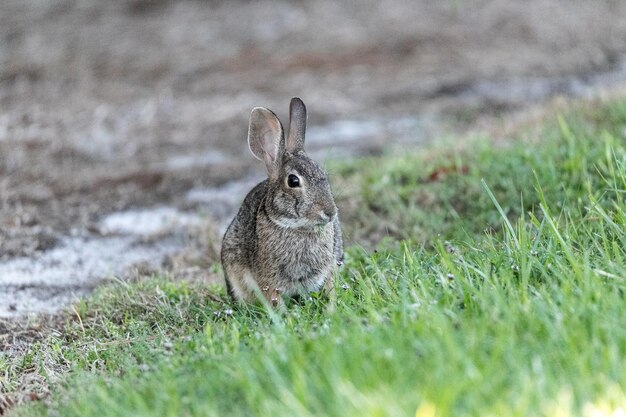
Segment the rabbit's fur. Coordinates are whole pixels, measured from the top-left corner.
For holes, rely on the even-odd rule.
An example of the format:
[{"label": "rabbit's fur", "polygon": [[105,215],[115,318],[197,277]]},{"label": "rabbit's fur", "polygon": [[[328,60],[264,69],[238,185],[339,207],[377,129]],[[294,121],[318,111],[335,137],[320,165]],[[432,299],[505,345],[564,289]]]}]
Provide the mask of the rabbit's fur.
[{"label": "rabbit's fur", "polygon": [[[241,302],[254,302],[260,293],[273,305],[279,303],[282,295],[296,297],[325,288],[332,291],[334,275],[343,258],[343,242],[337,211],[326,172],[304,153],[304,138],[306,127],[306,108],[300,98],[292,98],[290,105],[289,137],[284,136],[282,125],[274,113],[267,109],[259,107],[252,109],[248,134],[248,144],[253,155],[264,162],[268,173],[268,178],[257,185],[246,196],[238,213],[227,229],[223,239],[221,257],[229,295],[235,300]],[[300,183],[294,186],[294,174]]]}]

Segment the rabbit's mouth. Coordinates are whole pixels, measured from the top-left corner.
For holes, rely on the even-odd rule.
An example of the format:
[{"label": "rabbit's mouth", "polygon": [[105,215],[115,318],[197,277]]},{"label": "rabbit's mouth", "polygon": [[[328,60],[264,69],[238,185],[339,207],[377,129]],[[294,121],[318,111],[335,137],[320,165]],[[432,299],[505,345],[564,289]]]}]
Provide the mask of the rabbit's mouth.
[{"label": "rabbit's mouth", "polygon": [[314,227],[317,228],[323,228],[330,223],[331,223],[332,219],[328,219],[320,220],[319,219],[314,222]]},{"label": "rabbit's mouth", "polygon": [[315,214],[314,219],[315,225],[316,227],[320,226],[324,226],[333,221],[336,215],[336,210],[328,209],[323,209],[325,210],[321,210]]}]

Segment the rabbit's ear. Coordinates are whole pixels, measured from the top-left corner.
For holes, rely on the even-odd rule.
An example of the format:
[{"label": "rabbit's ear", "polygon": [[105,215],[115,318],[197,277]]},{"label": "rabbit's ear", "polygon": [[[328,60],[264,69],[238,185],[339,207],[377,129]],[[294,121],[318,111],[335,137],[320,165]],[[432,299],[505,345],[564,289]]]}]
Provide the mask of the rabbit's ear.
[{"label": "rabbit's ear", "polygon": [[248,134],[248,142],[250,150],[254,156],[265,163],[269,176],[272,177],[277,174],[282,154],[284,151],[284,141],[282,124],[273,112],[265,108],[257,107],[252,110],[250,118]]},{"label": "rabbit's ear", "polygon": [[286,147],[289,152],[294,153],[304,149],[305,134],[307,117],[306,108],[300,97],[293,97],[290,103],[290,116],[288,137],[286,143]]}]

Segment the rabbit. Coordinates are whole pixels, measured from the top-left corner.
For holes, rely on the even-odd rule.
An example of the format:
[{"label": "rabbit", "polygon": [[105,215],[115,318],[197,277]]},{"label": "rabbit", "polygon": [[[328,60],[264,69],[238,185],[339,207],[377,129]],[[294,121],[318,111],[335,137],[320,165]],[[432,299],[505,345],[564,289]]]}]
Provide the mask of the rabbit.
[{"label": "rabbit", "polygon": [[228,227],[223,238],[221,256],[228,294],[235,301],[241,303],[254,303],[261,293],[272,306],[282,303],[282,296],[301,298],[309,293],[324,290],[332,294],[334,276],[339,266],[343,264],[343,243],[337,207],[334,200],[327,174],[318,164],[307,156],[304,149],[307,114],[305,104],[296,96],[290,102],[289,131],[286,140],[281,122],[273,112],[263,107],[257,107],[252,110],[249,123],[248,140],[249,149],[256,158],[263,161],[269,177],[255,186],[246,196],[237,214]]}]

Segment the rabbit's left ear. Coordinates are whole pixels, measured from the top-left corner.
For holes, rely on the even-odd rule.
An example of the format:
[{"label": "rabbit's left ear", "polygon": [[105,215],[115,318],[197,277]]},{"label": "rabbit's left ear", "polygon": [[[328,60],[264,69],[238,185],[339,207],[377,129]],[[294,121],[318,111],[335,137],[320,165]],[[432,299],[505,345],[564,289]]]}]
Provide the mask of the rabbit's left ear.
[{"label": "rabbit's left ear", "polygon": [[252,110],[250,118],[248,134],[248,141],[249,147],[254,156],[263,161],[264,161],[270,178],[274,178],[279,172],[281,158],[284,151],[284,140],[282,124],[273,112],[265,108],[257,107]]},{"label": "rabbit's left ear", "polygon": [[290,103],[290,110],[289,131],[286,143],[286,148],[291,154],[301,150],[304,150],[305,134],[307,117],[306,108],[300,97],[293,97]]}]

